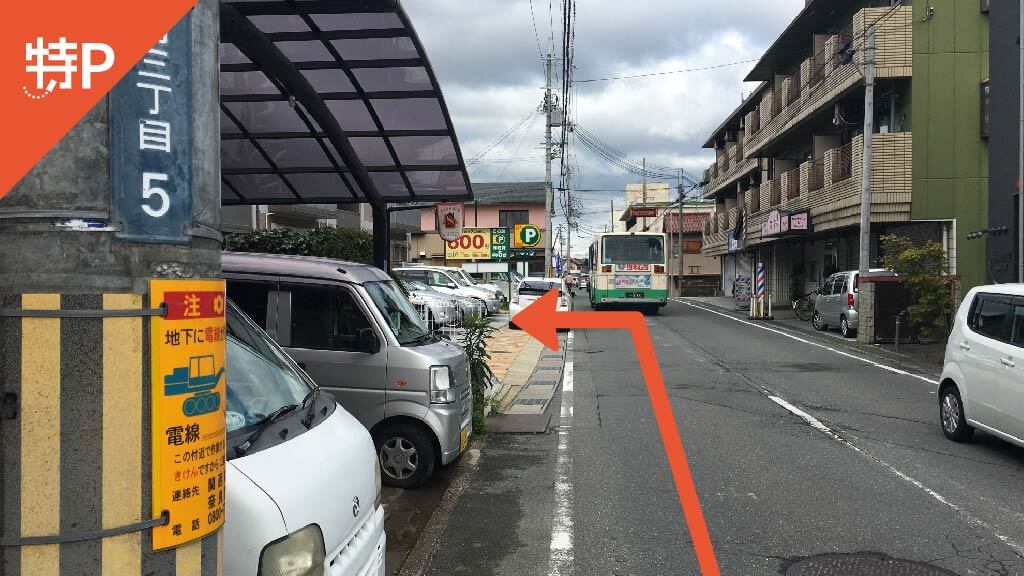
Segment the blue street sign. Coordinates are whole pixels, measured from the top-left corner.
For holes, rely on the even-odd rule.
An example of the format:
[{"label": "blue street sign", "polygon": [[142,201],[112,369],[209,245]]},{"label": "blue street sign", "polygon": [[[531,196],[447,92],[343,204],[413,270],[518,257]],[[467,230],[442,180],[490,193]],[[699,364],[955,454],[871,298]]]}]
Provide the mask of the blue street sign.
[{"label": "blue street sign", "polygon": [[186,233],[192,222],[192,49],[191,16],[187,15],[137,63],[110,93],[109,107],[110,113],[109,132],[112,223],[121,227],[117,237],[136,242],[188,244],[190,238]]}]

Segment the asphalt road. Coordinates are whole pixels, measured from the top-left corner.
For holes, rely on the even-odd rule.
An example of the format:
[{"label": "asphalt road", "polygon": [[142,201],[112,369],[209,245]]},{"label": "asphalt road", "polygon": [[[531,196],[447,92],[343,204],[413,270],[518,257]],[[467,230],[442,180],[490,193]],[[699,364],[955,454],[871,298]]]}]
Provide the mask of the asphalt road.
[{"label": "asphalt road", "polygon": [[[722,574],[751,575],[1024,574],[1024,451],[980,433],[968,444],[949,443],[938,428],[934,376],[901,372],[876,359],[842,347],[834,338],[798,334],[748,322],[711,308],[674,302],[648,322]],[[699,574],[696,560],[633,349],[624,332],[578,331],[573,334],[573,367],[564,383],[561,427],[541,436],[490,435],[471,482],[455,505],[427,574],[522,575],[538,574],[621,575]]]}]

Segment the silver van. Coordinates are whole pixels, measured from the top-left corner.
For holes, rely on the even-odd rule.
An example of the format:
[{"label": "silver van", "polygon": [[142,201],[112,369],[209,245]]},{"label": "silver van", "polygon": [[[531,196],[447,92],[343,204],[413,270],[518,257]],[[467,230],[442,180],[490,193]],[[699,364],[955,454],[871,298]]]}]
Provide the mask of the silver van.
[{"label": "silver van", "polygon": [[372,433],[385,483],[406,488],[418,486],[430,477],[436,466],[451,463],[465,450],[472,427],[472,396],[467,358],[461,347],[432,334],[396,282],[382,271],[369,265],[321,258],[258,254],[224,253],[223,268],[230,298],[273,337],[320,386],[334,395],[338,402]]}]

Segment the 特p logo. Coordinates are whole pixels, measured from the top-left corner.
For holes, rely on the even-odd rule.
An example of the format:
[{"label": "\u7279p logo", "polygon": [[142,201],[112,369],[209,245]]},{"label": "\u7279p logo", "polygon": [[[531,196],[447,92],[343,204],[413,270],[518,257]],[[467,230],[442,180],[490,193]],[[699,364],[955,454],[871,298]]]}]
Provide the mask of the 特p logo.
[{"label": "\u7279p logo", "polygon": [[67,90],[76,88],[75,78],[80,76],[80,87],[85,90],[91,89],[93,75],[108,71],[114,66],[115,56],[113,48],[109,44],[87,42],[81,43],[69,42],[66,37],[61,37],[55,42],[47,42],[41,37],[37,37],[34,42],[25,42],[25,72],[35,76],[34,90],[25,85],[21,86],[25,95],[34,100],[43,99],[56,89]]}]

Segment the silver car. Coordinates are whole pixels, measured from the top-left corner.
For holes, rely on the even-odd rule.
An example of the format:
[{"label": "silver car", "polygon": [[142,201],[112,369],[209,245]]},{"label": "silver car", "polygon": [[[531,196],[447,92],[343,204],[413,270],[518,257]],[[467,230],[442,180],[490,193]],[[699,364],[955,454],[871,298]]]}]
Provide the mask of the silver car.
[{"label": "silver car", "polygon": [[[811,320],[814,328],[820,331],[826,330],[833,325],[839,327],[842,337],[851,338],[855,336],[859,325],[859,271],[853,270],[836,273],[830,276],[819,291],[815,301],[815,310]],[[870,269],[871,274],[892,275],[892,272],[882,269]]]},{"label": "silver car", "polygon": [[421,282],[417,281],[403,281],[404,284],[411,293],[436,300],[438,299],[453,303],[460,311],[459,320],[472,315],[485,316],[487,312],[485,306],[477,299],[448,294],[444,294]]},{"label": "silver car", "polygon": [[405,488],[418,486],[431,476],[437,464],[449,464],[466,449],[472,428],[472,397],[467,357],[460,346],[434,335],[394,280],[379,269],[363,264],[311,257],[225,253],[222,261],[230,298],[277,341],[294,360],[323,388],[332,393],[339,403],[369,430],[374,440],[385,483]]},{"label": "silver car", "polygon": [[493,291],[469,285],[460,275],[456,275],[443,267],[433,267],[418,266],[394,268],[394,271],[406,280],[415,280],[426,284],[441,293],[450,295],[473,298],[483,304],[488,314],[493,314],[499,312],[501,305],[501,300]]}]

